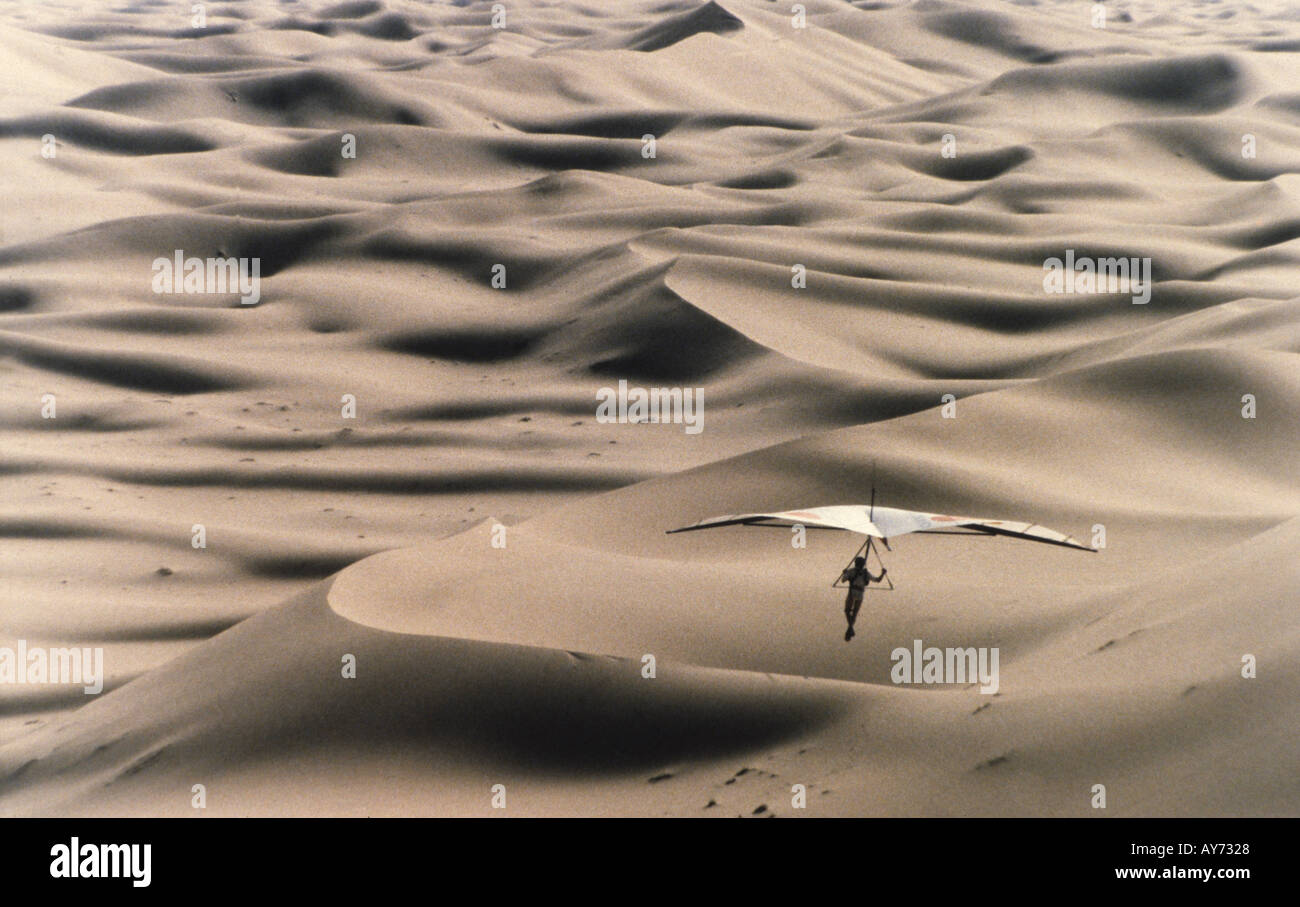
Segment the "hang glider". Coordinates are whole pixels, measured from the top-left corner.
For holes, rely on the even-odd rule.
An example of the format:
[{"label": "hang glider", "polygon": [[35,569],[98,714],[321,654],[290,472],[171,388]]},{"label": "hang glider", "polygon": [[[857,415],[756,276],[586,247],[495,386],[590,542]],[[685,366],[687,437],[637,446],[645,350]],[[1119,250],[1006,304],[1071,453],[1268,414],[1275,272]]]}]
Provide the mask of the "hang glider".
[{"label": "hang glider", "polygon": [[737,525],[785,527],[800,525],[804,527],[847,531],[884,540],[902,535],[916,533],[1002,535],[1093,552],[1097,550],[1065,534],[1031,523],[926,513],[872,505],[832,505],[792,511],[715,516],[681,528],[668,530],[668,534]]}]

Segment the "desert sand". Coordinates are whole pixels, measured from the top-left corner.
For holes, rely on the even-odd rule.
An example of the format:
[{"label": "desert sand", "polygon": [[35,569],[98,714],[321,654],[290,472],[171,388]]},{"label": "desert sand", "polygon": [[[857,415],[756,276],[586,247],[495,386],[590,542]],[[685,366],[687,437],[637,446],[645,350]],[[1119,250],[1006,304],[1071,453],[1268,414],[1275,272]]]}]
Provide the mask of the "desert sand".
[{"label": "desert sand", "polygon": [[[426,3],[374,0],[207,3],[198,28],[188,2],[0,3],[0,361],[5,387],[0,458],[0,646],[103,647],[106,687],[0,684],[0,816],[269,816],[1259,816],[1300,814],[1300,368],[1300,89],[1300,15],[1286,3],[1109,2],[1100,28],[1095,5],[1062,0],[877,2],[732,0]],[[843,643],[842,592],[828,588],[860,539],[841,533],[729,528],[675,536],[664,531],[716,514],[867,502],[873,487],[881,505],[1037,522],[1104,545],[1092,554],[1001,538],[902,536],[884,554],[895,590],[869,593],[853,643]],[[891,652],[913,643],[1000,649],[1000,689],[894,683]],[[174,253],[260,260],[260,296],[154,293],[151,263]],[[703,427],[598,422],[597,396],[616,383],[701,390]],[[1150,295],[1046,292],[1045,261],[1067,255],[1151,259]]]}]

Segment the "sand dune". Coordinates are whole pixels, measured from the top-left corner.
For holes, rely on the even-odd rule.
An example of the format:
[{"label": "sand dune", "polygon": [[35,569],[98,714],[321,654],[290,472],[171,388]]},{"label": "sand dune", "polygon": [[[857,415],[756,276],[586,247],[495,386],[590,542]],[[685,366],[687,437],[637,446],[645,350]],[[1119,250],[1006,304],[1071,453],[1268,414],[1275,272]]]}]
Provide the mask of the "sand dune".
[{"label": "sand dune", "polygon": [[[806,23],[767,0],[510,4],[495,28],[493,4],[361,0],[208,4],[201,28],[184,5],[0,2],[0,146],[7,152],[0,237],[0,356],[5,372],[0,645],[103,646],[106,690],[0,685],[0,815],[189,815],[191,785],[207,785],[209,814],[484,815],[500,782],[513,815],[1091,815],[1091,785],[1105,783],[1116,815],[1296,815],[1299,636],[1293,616],[1300,523],[1298,328],[1294,276],[1300,252],[1300,19],[1285,5],[1110,3],[1101,29],[1090,5],[1055,1],[806,2]],[[854,547],[848,535],[812,532],[806,549],[772,529],[663,534],[711,514],[866,501],[873,485],[888,506],[1036,521],[1088,540],[1104,525],[1107,545],[1095,556],[1012,541],[910,535],[886,554],[897,590],[869,597],[854,645],[843,644],[839,593],[826,588]],[[890,652],[919,638],[932,645],[999,647],[1000,691],[895,684]],[[598,422],[597,392],[618,383],[703,389],[703,430]],[[259,260],[260,295],[154,292],[153,261],[184,256]],[[1070,256],[1150,261],[1149,291],[1046,293],[1045,261]],[[808,786],[808,808],[791,809],[792,784]]]}]

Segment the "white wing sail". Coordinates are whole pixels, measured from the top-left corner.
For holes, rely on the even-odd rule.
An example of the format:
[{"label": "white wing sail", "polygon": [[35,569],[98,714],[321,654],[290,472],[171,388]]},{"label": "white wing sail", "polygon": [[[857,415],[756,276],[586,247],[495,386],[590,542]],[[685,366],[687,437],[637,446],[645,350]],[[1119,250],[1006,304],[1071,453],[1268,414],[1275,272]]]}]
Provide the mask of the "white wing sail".
[{"label": "white wing sail", "polygon": [[750,526],[786,526],[801,525],[807,527],[842,530],[878,538],[889,538],[916,532],[951,533],[954,529],[991,535],[1002,535],[1089,551],[1094,549],[1065,534],[1031,523],[926,513],[879,506],[873,508],[867,505],[833,505],[780,512],[739,514],[710,517],[691,525],[667,531],[673,533],[737,525]]}]

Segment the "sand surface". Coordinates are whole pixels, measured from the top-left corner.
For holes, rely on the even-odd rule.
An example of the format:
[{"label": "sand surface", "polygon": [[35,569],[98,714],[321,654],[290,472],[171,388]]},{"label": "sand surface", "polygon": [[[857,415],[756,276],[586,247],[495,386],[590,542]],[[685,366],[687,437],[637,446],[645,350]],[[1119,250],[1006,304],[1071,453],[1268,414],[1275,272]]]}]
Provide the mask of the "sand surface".
[{"label": "sand surface", "polygon": [[[1286,4],[1110,2],[1104,29],[1078,1],[806,2],[806,28],[768,0],[508,3],[499,29],[490,2],[211,2],[198,29],[186,3],[0,3],[0,368],[5,387],[0,450],[0,645],[103,647],[106,692],[92,698],[75,685],[0,685],[0,815],[193,815],[192,786],[206,789],[205,815],[1300,815],[1300,367],[1300,14]],[[885,553],[895,591],[869,594],[854,643],[843,643],[842,593],[828,587],[858,542],[849,535],[738,528],[671,536],[664,531],[716,514],[866,502],[873,486],[887,506],[1036,522],[1106,546],[1092,554],[1007,539],[907,535]],[[261,300],[152,292],[151,262],[174,252],[261,260]],[[894,684],[890,651],[913,643],[1000,649],[1000,688]],[[599,423],[597,392],[618,384],[703,389],[703,427]],[[1151,296],[1044,292],[1044,261],[1066,255],[1151,259]]]}]

